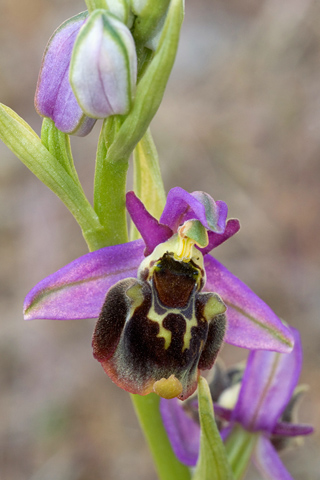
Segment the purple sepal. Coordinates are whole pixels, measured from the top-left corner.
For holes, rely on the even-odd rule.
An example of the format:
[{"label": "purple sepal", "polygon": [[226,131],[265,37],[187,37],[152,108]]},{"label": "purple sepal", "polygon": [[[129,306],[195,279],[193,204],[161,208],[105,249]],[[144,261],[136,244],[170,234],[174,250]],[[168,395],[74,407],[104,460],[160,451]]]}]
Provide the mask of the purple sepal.
[{"label": "purple sepal", "polygon": [[126,206],[132,220],[139,231],[146,245],[145,254],[146,256],[151,254],[156,246],[160,243],[162,243],[169,239],[172,235],[172,230],[166,225],[161,224],[147,211],[144,205],[141,201],[135,194],[133,191],[129,191],[126,196]]},{"label": "purple sepal", "polygon": [[220,201],[216,202],[207,194],[203,192],[195,192],[191,194],[179,187],[175,187],[169,191],[166,204],[160,219],[160,223],[167,225],[171,228],[173,232],[177,232],[179,226],[186,221],[192,219],[198,219],[207,230],[215,231],[219,233],[223,233],[225,229],[226,218],[227,214],[227,205],[223,202]]},{"label": "purple sepal", "polygon": [[314,432],[314,428],[312,426],[303,424],[295,424],[284,422],[278,422],[273,429],[271,433],[274,435],[284,436],[291,437],[302,436],[311,434]]},{"label": "purple sepal", "polygon": [[295,343],[293,350],[289,355],[285,354],[273,353],[265,351],[252,351],[249,355],[237,403],[234,411],[233,420],[238,421],[243,425],[246,430],[253,431],[262,430],[271,433],[290,400],[297,384],[301,369],[302,363],[302,350],[300,337],[298,332],[292,328]]},{"label": "purple sepal", "polygon": [[44,279],[33,288],[26,297],[24,305],[24,316],[26,320],[35,319],[52,319],[61,320],[95,318],[99,316],[106,294],[110,287],[120,280],[129,277],[136,277],[138,268],[143,258],[144,243],[141,239],[128,243],[104,248],[87,254],[70,263],[58,271]]},{"label": "purple sepal", "polygon": [[227,307],[227,330],[225,341],[236,346],[249,349],[256,350],[256,349],[277,351],[283,353],[288,353],[292,350],[293,342],[293,336],[290,331],[264,302],[248,287],[223,266],[221,263],[209,255],[205,256],[205,266],[207,277],[207,282],[204,290],[218,293],[222,298]]},{"label": "purple sepal", "polygon": [[258,439],[253,454],[253,460],[257,468],[265,479],[270,480],[293,480],[293,478],[286,469],[280,459],[277,452],[271,444],[268,438],[261,434]]},{"label": "purple sepal", "polygon": [[176,398],[170,400],[160,399],[160,411],[165,429],[167,433],[172,447],[175,454],[180,461],[186,465],[191,467],[196,465],[198,457],[200,444],[200,425],[190,418],[185,412],[180,401]]},{"label": "purple sepal", "polygon": [[233,410],[223,407],[217,403],[215,403],[214,406],[214,411],[217,416],[222,419],[229,422],[231,420],[232,416]]},{"label": "purple sepal", "polygon": [[35,106],[38,113],[42,116],[51,118],[54,122],[56,127],[63,132],[80,136],[86,136],[92,129],[96,120],[85,116],[79,105],[73,93],[69,80],[69,70],[72,51],[76,38],[81,27],[86,21],[88,14],[87,12],[82,12],[63,23],[54,33],[50,39],[45,50],[39,75],[35,97]]},{"label": "purple sepal", "polygon": [[223,233],[221,234],[211,231],[208,232],[209,243],[206,248],[200,249],[203,255],[207,254],[213,249],[223,243],[239,231],[240,227],[240,222],[236,219],[229,219],[227,222],[226,227]]}]

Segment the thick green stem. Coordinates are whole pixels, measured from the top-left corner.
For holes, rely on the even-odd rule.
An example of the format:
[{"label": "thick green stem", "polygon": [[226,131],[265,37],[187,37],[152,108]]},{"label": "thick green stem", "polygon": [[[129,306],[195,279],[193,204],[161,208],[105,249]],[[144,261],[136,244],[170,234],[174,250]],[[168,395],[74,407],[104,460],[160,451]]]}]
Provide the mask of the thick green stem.
[{"label": "thick green stem", "polygon": [[164,428],[159,410],[159,397],[155,394],[150,394],[146,396],[132,395],[131,397],[136,413],[150,448],[155,464],[158,475],[160,480],[191,480],[189,469],[184,465],[178,461],[174,454]]},{"label": "thick green stem", "polygon": [[129,158],[120,159],[114,162],[108,155],[108,148],[113,139],[119,125],[119,119],[116,117],[112,117],[104,121],[100,136],[97,153],[96,162],[94,193],[94,208],[99,218],[101,224],[104,228],[106,245],[113,245],[128,242],[125,200],[127,171],[129,164],[128,162]]},{"label": "thick green stem", "polygon": [[106,244],[110,246],[122,243],[126,243],[128,240],[125,203],[126,183],[127,172],[129,164],[127,158],[114,163],[107,158],[104,158],[97,167],[97,172],[95,184],[95,189],[94,208],[105,231]]}]

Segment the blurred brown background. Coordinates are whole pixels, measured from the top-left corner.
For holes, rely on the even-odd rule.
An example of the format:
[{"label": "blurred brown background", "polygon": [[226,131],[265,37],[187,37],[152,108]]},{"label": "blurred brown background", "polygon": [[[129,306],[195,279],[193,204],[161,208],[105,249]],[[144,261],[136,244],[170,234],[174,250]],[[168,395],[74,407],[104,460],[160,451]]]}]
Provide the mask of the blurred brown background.
[{"label": "blurred brown background", "polygon": [[[190,191],[203,190],[228,203],[230,215],[240,219],[242,228],[239,234],[216,251],[216,257],[259,294],[279,315],[301,330],[304,349],[304,363],[301,382],[311,385],[300,408],[300,420],[313,423],[319,429],[319,380],[320,300],[319,283],[320,77],[320,4],[317,0],[206,0],[186,1],[186,15],[177,62],[161,108],[153,123],[153,132],[159,151],[166,189],[178,185]],[[87,251],[76,223],[60,201],[21,164],[4,145],[0,144],[0,246],[1,250],[0,291],[1,308],[0,327],[0,478],[6,480],[119,480],[124,479],[155,480],[156,476],[127,394],[114,386],[92,356],[90,344],[94,321],[49,322],[44,321],[24,322],[21,313],[24,296],[36,282]],[[30,0],[23,2],[0,0],[0,101],[15,109],[39,134],[41,122],[34,111],[33,98],[42,52],[51,33],[63,20],[86,8],[79,0]],[[317,480],[320,472],[319,437],[317,433],[301,446],[285,454],[283,460],[296,480]],[[73,140],[76,166],[86,191],[92,198],[93,166],[98,127],[88,138]],[[245,351],[227,346],[222,355],[227,363],[244,357]],[[253,468],[249,479],[259,479]]]}]

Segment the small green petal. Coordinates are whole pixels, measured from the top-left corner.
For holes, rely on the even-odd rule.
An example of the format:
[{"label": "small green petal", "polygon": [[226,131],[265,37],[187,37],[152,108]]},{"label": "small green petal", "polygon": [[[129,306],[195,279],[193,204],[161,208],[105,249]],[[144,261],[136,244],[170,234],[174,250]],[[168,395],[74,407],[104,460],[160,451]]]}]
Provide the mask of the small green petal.
[{"label": "small green petal", "polygon": [[190,239],[197,245],[202,248],[206,247],[208,244],[208,236],[206,228],[205,228],[199,220],[188,220],[182,228],[183,230],[183,236],[184,236]]}]

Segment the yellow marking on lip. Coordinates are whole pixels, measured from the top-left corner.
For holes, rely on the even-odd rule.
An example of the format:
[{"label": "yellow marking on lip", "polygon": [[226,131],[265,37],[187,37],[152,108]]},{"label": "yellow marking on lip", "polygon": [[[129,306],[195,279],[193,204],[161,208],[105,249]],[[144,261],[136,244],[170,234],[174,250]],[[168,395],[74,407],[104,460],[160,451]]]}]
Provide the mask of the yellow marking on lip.
[{"label": "yellow marking on lip", "polygon": [[183,346],[182,352],[186,351],[185,350],[190,348],[190,342],[192,337],[191,330],[193,326],[197,326],[198,324],[197,320],[195,316],[195,315],[194,311],[192,317],[190,320],[185,319],[186,321],[186,331],[184,335]]},{"label": "yellow marking on lip", "polygon": [[174,254],[174,259],[178,261],[189,262],[192,258],[194,242],[189,238],[181,236],[179,236],[179,242],[178,249]]},{"label": "yellow marking on lip", "polygon": [[156,322],[159,326],[159,331],[157,335],[158,338],[164,338],[165,342],[165,349],[167,350],[171,344],[172,338],[172,332],[163,326],[163,322],[169,313],[180,315],[185,319],[186,326],[186,330],[184,334],[183,343],[182,354],[185,350],[190,348],[190,342],[192,337],[191,330],[193,326],[197,326],[198,324],[195,314],[195,308],[193,304],[193,308],[192,315],[190,319],[186,318],[182,311],[179,309],[168,309],[161,315],[156,313],[153,304],[149,311],[147,316],[149,320]]},{"label": "yellow marking on lip", "polygon": [[168,379],[164,378],[155,382],[153,386],[153,391],[161,397],[167,399],[171,399],[176,397],[182,393],[183,389],[182,383],[176,378],[174,374],[172,374]]}]

